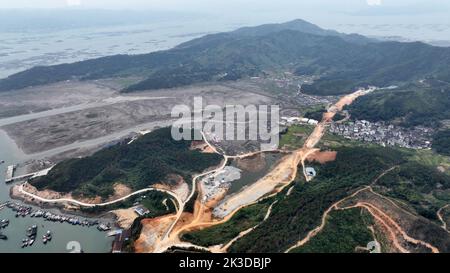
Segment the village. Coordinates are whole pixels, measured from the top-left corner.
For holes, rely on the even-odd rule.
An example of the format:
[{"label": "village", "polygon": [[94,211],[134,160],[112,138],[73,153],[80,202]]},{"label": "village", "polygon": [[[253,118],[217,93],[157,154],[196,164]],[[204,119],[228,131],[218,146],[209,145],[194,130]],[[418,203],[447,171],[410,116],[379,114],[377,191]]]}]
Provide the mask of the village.
[{"label": "village", "polygon": [[325,105],[337,101],[337,96],[315,96],[306,94],[302,92],[302,85],[306,84],[310,84],[317,78],[313,76],[301,75],[295,75],[290,72],[283,72],[281,73],[276,73],[262,77],[250,77],[251,81],[258,84],[264,89],[270,90],[269,93],[276,89],[276,94],[285,102],[294,102],[298,106],[307,107],[317,105]]},{"label": "village", "polygon": [[397,126],[380,121],[378,122],[371,122],[363,120],[359,120],[355,121],[351,121],[341,124],[337,123],[333,123],[330,125],[329,132],[350,139],[379,144],[383,146],[395,146],[414,149],[430,149],[433,130],[429,128],[418,126],[411,129]]}]

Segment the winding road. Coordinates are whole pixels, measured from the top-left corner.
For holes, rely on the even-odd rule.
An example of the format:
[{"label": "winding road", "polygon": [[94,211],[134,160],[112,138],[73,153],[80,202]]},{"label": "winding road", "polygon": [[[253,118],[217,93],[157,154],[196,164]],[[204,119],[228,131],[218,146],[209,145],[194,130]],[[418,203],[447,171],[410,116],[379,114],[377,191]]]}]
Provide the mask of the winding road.
[{"label": "winding road", "polygon": [[[219,172],[224,169],[230,159],[250,157],[261,153],[277,151],[278,150],[263,151],[253,152],[241,155],[229,156],[218,151],[216,147],[209,142],[203,131],[201,132],[204,142],[211,148],[213,152],[223,156],[223,161],[221,165],[215,169],[204,172],[193,177],[192,182],[192,187],[190,195],[183,201],[178,195],[171,191],[157,188],[148,188],[136,191],[130,194],[115,200],[107,202],[95,204],[91,204],[68,198],[54,199],[47,199],[28,192],[24,190],[25,183],[19,186],[20,193],[43,202],[54,203],[70,203],[85,207],[91,207],[106,206],[123,201],[133,196],[150,191],[158,191],[166,193],[174,197],[179,205],[176,218],[164,234],[161,241],[165,243],[161,245],[175,245],[178,238],[172,238],[172,234],[172,232],[182,216],[187,202],[194,197],[198,180],[207,175]],[[303,173],[307,177],[304,170],[304,162],[308,155],[316,151],[315,147],[322,137],[326,130],[326,126],[331,120],[330,118],[339,111],[341,111],[343,106],[351,103],[357,97],[373,91],[372,89],[369,90],[360,90],[344,97],[337,103],[328,109],[329,115],[322,120],[316,127],[312,134],[308,138],[303,147],[293,153],[292,165],[287,167],[293,168],[294,172],[286,186],[295,180],[298,163],[302,163]],[[326,215],[324,215],[321,226],[310,232],[307,237],[310,238],[314,236],[322,229],[325,221]],[[250,204],[246,204],[235,210],[230,216],[236,211]],[[271,205],[265,219],[269,216],[272,207]],[[232,217],[227,217],[223,221],[216,222],[219,223],[229,220]],[[330,212],[336,205],[336,204],[329,208]],[[173,235],[177,235],[180,233],[174,233]]]},{"label": "winding road", "polygon": [[67,198],[53,199],[49,199],[43,198],[39,196],[28,192],[23,189],[24,185],[28,183],[26,182],[21,184],[18,189],[20,193],[24,195],[35,199],[42,202],[53,203],[70,203],[78,205],[84,207],[101,207],[111,205],[125,200],[133,196],[141,194],[146,192],[153,191],[157,191],[166,193],[170,195],[176,199],[179,204],[182,203],[181,199],[174,193],[170,191],[162,189],[154,188],[147,188],[139,190],[118,199],[112,201],[101,203],[94,204],[82,202],[74,199]]}]

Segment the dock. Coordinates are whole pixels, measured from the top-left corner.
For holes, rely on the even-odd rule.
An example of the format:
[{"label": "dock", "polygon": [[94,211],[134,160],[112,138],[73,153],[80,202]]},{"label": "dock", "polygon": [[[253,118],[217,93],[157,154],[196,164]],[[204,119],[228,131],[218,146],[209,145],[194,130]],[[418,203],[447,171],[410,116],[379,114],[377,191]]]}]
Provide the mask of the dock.
[{"label": "dock", "polygon": [[107,234],[108,237],[110,237],[122,234],[123,230],[121,229],[116,229],[118,230],[109,231]]},{"label": "dock", "polygon": [[128,241],[131,235],[131,230],[129,229],[120,232],[116,234],[114,239],[112,249],[112,253],[121,253],[125,241]]},{"label": "dock", "polygon": [[5,181],[7,183],[13,178],[16,167],[16,165],[11,165],[7,167]]},{"label": "dock", "polygon": [[[5,178],[5,183],[11,183],[15,181],[25,180],[27,179],[34,178],[47,175],[49,171],[53,168],[53,166],[47,169],[42,170],[37,172],[27,174],[14,177],[13,174],[14,174],[15,166],[16,165],[11,165],[13,166],[8,166],[6,180]],[[10,167],[13,167],[11,171],[11,175],[9,175],[10,169]]]}]

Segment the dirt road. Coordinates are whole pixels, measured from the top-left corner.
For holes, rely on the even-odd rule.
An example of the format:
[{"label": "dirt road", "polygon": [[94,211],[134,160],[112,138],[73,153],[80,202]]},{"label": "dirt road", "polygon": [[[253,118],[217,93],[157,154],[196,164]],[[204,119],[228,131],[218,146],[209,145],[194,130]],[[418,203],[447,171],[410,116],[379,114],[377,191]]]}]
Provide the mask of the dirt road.
[{"label": "dirt road", "polygon": [[[226,211],[225,216],[222,220],[202,220],[207,210],[212,209],[201,202],[196,204],[192,219],[178,227],[177,225],[182,217],[186,202],[182,202],[175,219],[161,240],[155,243],[155,251],[159,252],[172,246],[180,243],[179,237],[183,231],[203,228],[220,224],[226,222],[238,211],[244,207],[253,204],[268,194],[272,195],[277,193],[293,182],[297,175],[298,166],[302,164],[303,174],[308,182],[310,179],[305,172],[305,160],[311,155],[320,150],[314,148],[321,139],[325,132],[327,126],[337,112],[341,111],[344,106],[349,104],[358,97],[373,91],[372,89],[369,90],[359,90],[342,98],[334,105],[329,108],[328,113],[324,114],[323,120],[318,124],[301,149],[296,150],[284,158],[280,162],[271,172],[261,179],[227,200],[222,205],[221,209]],[[199,179],[207,175],[223,170],[230,158],[242,158],[249,157],[266,151],[262,151],[236,156],[229,156],[219,152],[208,140],[202,131],[203,139],[212,151],[224,157],[223,164],[216,169],[202,173],[194,177],[192,181],[192,190],[188,200],[194,196],[197,183]],[[243,231],[242,236],[248,234]],[[201,196],[197,200],[202,200]]]},{"label": "dirt road", "polygon": [[437,212],[437,216],[440,221],[442,224],[442,226],[441,226],[446,232],[450,233],[450,232],[447,228],[447,224],[445,220],[443,219],[442,212],[444,210],[450,206],[449,204],[446,205],[440,208]]},{"label": "dirt road", "polygon": [[101,203],[97,203],[95,204],[82,202],[74,199],[65,198],[55,199],[49,199],[43,198],[39,196],[28,192],[23,189],[24,185],[28,183],[26,182],[19,186],[19,192],[24,195],[35,199],[42,202],[53,203],[70,203],[84,207],[102,207],[114,204],[125,200],[136,195],[151,191],[157,191],[166,193],[170,195],[176,199],[179,204],[182,203],[181,199],[174,193],[168,190],[155,188],[148,188],[136,191],[123,197],[116,199],[112,201]]}]

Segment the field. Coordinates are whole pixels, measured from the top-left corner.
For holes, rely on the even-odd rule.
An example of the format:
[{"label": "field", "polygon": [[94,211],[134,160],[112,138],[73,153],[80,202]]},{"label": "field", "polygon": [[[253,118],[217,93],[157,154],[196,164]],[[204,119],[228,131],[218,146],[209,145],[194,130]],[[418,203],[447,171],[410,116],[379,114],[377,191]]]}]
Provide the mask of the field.
[{"label": "field", "polygon": [[293,125],[288,128],[288,132],[287,133],[282,135],[280,141],[279,147],[283,149],[293,150],[302,147],[304,143],[313,130],[315,126],[305,125]]}]

